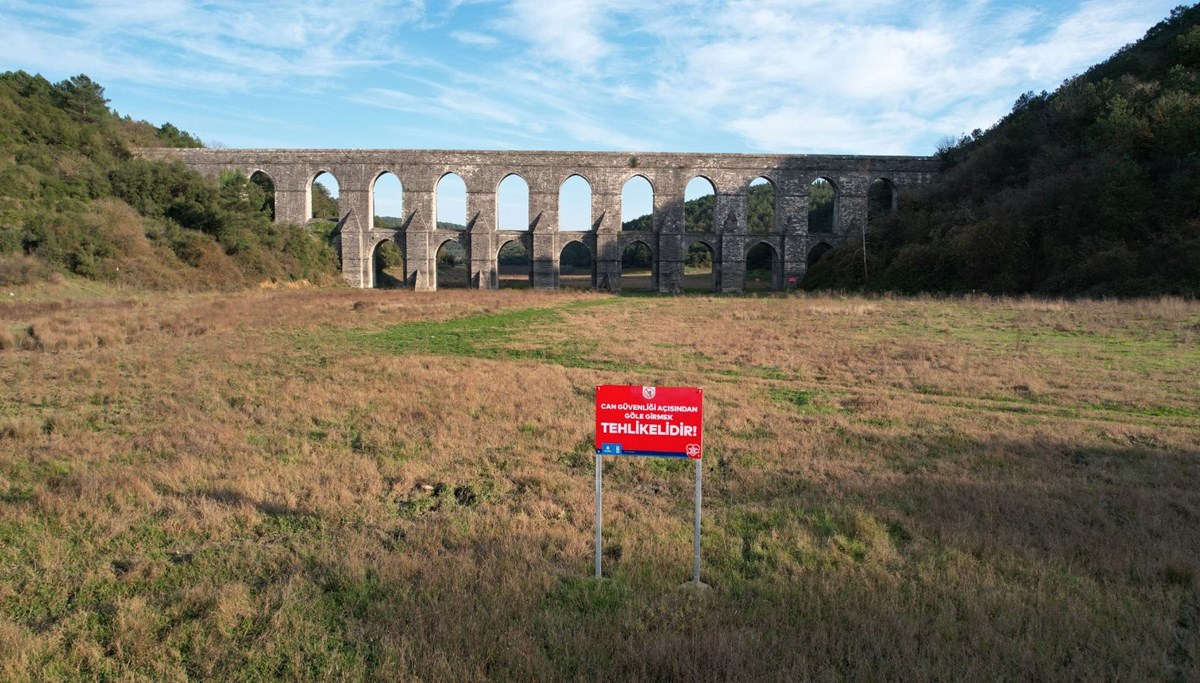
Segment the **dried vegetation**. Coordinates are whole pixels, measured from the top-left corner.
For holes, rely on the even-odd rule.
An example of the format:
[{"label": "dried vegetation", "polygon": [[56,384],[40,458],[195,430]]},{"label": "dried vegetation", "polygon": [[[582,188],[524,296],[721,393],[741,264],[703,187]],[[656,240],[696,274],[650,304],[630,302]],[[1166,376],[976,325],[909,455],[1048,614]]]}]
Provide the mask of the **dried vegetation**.
[{"label": "dried vegetation", "polygon": [[[221,295],[98,296],[0,303],[0,679],[25,679],[669,679],[1196,679],[1200,672],[1200,304],[1173,299],[1114,302],[970,299],[752,298],[617,298],[587,293],[278,291]],[[606,471],[606,574],[601,584],[589,580],[592,521],[592,389],[596,383],[695,384],[706,389],[705,593],[679,590],[690,570],[690,470],[686,462],[608,460]]]}]

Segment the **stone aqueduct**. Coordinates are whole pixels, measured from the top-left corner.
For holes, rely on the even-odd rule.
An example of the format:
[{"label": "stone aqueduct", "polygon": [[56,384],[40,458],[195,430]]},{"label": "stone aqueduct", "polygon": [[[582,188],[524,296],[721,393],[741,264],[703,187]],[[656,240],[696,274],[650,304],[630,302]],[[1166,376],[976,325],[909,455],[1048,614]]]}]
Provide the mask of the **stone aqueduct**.
[{"label": "stone aqueduct", "polygon": [[[196,149],[149,149],[139,152],[147,158],[178,160],[208,176],[231,170],[248,175],[263,172],[274,182],[276,221],[302,224],[311,219],[311,182],[324,171],[339,181],[339,230],[342,273],[349,284],[358,287],[374,287],[374,249],[383,241],[394,240],[404,252],[406,285],[417,290],[436,290],[436,256],[446,241],[459,241],[469,258],[469,286],[488,289],[499,287],[498,254],[504,244],[519,240],[531,258],[530,284],[536,288],[556,288],[559,283],[559,257],[571,241],[580,241],[592,252],[592,287],[616,292],[621,287],[621,255],[628,245],[641,241],[649,247],[653,263],[651,288],[664,293],[682,290],[685,253],[695,242],[702,242],[713,251],[713,289],[726,293],[743,290],[749,250],[762,242],[773,250],[773,288],[781,288],[788,278],[803,276],[813,250],[841,244],[866,226],[868,185],[881,178],[891,186],[894,196],[933,177],[936,163],[928,157],[497,151]],[[559,231],[559,193],[562,183],[575,174],[584,178],[592,187],[591,229],[585,232]],[[516,173],[529,185],[529,227],[519,231],[498,229],[497,189],[504,178]],[[621,204],[623,184],[637,175],[649,181],[653,191],[653,231],[622,231]],[[461,176],[467,188],[466,231],[437,228],[435,186],[450,172]],[[711,232],[684,232],[684,187],[695,177],[704,177],[716,188]],[[374,182],[388,171],[399,178],[403,191],[404,215],[399,229],[374,226]],[[749,184],[760,176],[770,181],[775,191],[774,230],[764,234],[747,234]],[[807,224],[810,183],[819,178],[829,181],[835,192],[832,231],[812,232]]]}]

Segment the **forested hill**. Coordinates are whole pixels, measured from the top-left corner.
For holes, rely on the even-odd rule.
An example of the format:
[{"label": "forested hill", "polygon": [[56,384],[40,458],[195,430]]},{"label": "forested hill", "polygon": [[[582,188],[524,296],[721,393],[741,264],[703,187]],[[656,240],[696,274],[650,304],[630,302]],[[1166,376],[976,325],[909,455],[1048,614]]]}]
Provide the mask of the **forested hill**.
[{"label": "forested hill", "polygon": [[868,230],[865,267],[860,239],[832,252],[810,269],[804,286],[875,290],[1110,295],[1173,294],[1200,295],[1200,7],[1179,7],[1140,40],[1050,93],[1021,95],[1011,113],[987,131],[976,131],[938,150],[944,173],[930,187],[902,200],[898,213],[872,222]]},{"label": "forested hill", "polygon": [[271,222],[269,197],[256,185],[235,173],[212,182],[179,164],[134,160],[128,149],[134,146],[200,146],[199,140],[169,124],[157,126],[119,116],[109,108],[102,87],[82,75],[54,84],[39,76],[19,71],[0,74],[0,285],[18,285],[71,275],[149,288],[234,288],[271,280],[306,279],[318,281],[335,281],[337,271],[334,250],[300,226],[278,226]]}]

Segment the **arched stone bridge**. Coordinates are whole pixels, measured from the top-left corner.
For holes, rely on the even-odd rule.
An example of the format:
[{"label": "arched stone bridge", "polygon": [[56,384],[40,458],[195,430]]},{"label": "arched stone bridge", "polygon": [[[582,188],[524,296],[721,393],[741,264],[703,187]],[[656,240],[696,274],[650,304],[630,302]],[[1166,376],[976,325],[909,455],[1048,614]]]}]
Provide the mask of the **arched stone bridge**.
[{"label": "arched stone bridge", "polygon": [[[351,286],[374,287],[376,248],[385,241],[395,241],[405,254],[405,284],[418,290],[437,289],[437,252],[448,240],[460,242],[469,258],[469,284],[476,288],[495,288],[499,285],[498,252],[508,241],[520,241],[530,258],[529,284],[537,288],[557,288],[562,250],[571,242],[580,241],[591,251],[593,288],[620,290],[622,250],[638,241],[649,247],[653,262],[651,288],[661,292],[681,292],[686,251],[697,241],[710,247],[713,258],[713,288],[724,293],[743,290],[748,252],[762,242],[772,250],[773,288],[803,275],[811,258],[861,232],[868,218],[868,186],[880,179],[891,189],[892,207],[898,194],[931,179],[937,164],[929,157],[500,151],[215,149],[140,149],[143,157],[179,161],[209,176],[232,170],[248,175],[263,173],[274,183],[276,221],[304,224],[310,220],[312,183],[321,172],[333,175],[339,184],[339,230],[342,273]],[[559,192],[564,181],[578,174],[591,186],[591,229],[585,232],[559,231]],[[653,191],[653,231],[622,231],[621,206],[623,184],[637,176],[647,179]],[[528,183],[528,230],[498,230],[497,188],[504,179],[515,173]],[[466,184],[466,231],[437,228],[435,188],[440,179],[454,172]],[[694,177],[705,177],[716,189],[711,232],[685,232],[684,191]],[[403,187],[404,214],[399,229],[374,226],[374,181],[390,171]],[[767,233],[747,234],[749,184],[761,176],[774,188],[774,228]],[[819,232],[808,230],[809,191],[815,179],[826,179],[834,190],[833,223]]]}]

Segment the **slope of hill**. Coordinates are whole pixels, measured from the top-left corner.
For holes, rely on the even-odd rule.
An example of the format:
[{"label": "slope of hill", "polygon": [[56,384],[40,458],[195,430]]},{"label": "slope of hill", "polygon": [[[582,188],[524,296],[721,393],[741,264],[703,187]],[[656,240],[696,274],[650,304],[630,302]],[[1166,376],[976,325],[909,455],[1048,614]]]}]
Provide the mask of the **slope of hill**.
[{"label": "slope of hill", "polygon": [[258,186],[237,175],[226,176],[217,184],[180,165],[134,159],[127,150],[133,146],[200,146],[199,140],[167,123],[159,127],[119,116],[108,107],[101,87],[83,75],[57,83],[19,71],[0,74],[0,284],[23,284],[66,274],[148,288],[233,288],[269,280],[306,279],[325,282],[336,280],[336,260],[332,249],[300,227],[272,225],[268,198]]},{"label": "slope of hill", "polygon": [[932,186],[902,201],[899,212],[869,225],[865,269],[861,242],[855,239],[813,266],[803,284],[808,288],[863,288],[871,290],[1115,295],[1166,294],[1200,295],[1200,7],[1179,7],[1140,40],[1051,93],[1021,95],[1011,113],[986,132],[978,130],[939,150],[944,173]]}]

